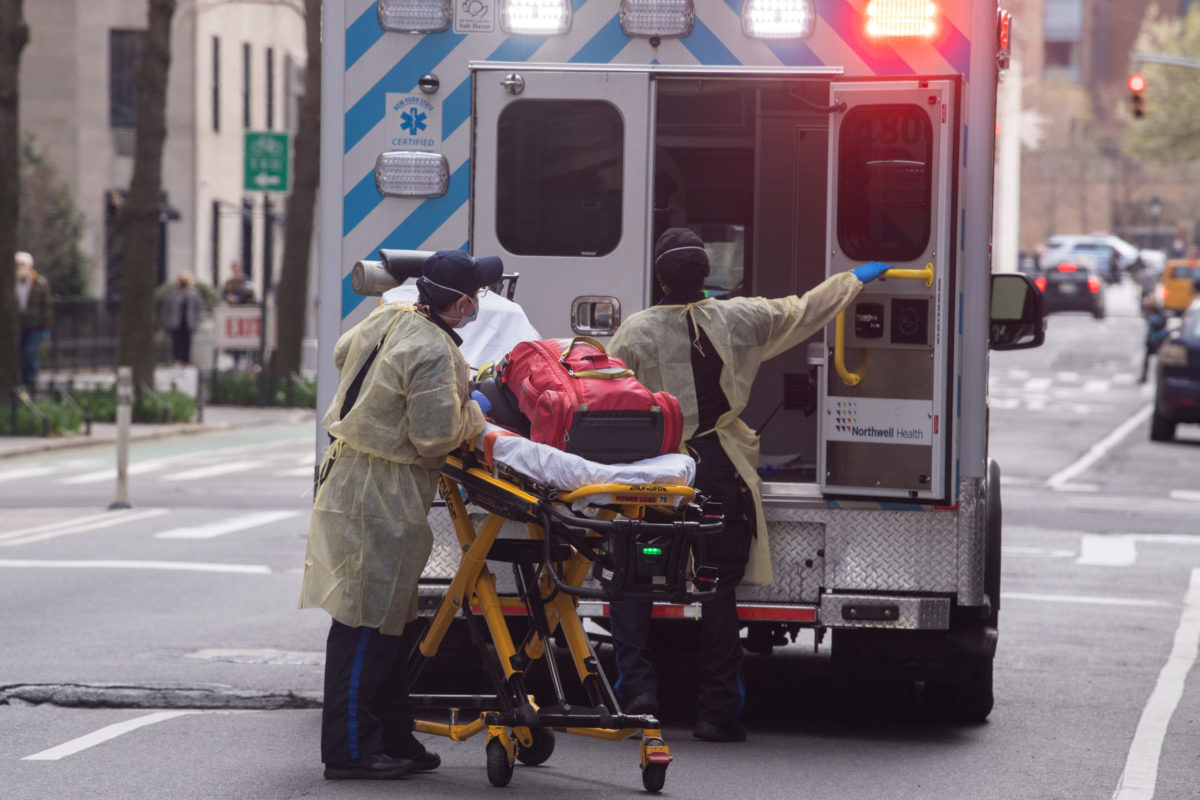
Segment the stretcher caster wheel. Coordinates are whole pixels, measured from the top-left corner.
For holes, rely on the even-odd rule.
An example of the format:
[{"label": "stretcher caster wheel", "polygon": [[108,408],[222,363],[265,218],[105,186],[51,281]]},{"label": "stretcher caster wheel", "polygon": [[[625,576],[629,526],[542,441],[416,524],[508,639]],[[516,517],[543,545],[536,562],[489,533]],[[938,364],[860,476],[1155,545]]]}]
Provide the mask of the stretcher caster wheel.
[{"label": "stretcher caster wheel", "polygon": [[544,728],[535,728],[530,730],[532,741],[531,745],[527,748],[518,743],[517,759],[527,766],[535,766],[543,763],[551,757],[555,747],[555,737],[552,730]]},{"label": "stretcher caster wheel", "polygon": [[656,763],[646,764],[642,771],[642,778],[644,789],[650,792],[658,792],[662,790],[665,784],[667,764]]},{"label": "stretcher caster wheel", "polygon": [[513,765],[509,760],[505,745],[498,739],[493,739],[486,745],[486,752],[487,774],[489,781],[493,786],[500,787],[506,786],[510,783],[514,769]]}]

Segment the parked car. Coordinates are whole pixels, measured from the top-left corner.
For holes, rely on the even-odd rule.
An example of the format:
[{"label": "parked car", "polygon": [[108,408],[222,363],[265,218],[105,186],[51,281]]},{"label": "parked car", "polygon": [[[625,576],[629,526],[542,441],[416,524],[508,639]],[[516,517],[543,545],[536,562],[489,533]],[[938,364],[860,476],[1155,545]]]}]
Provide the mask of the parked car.
[{"label": "parked car", "polygon": [[1180,328],[1172,333],[1159,345],[1157,356],[1154,408],[1151,423],[1150,439],[1157,441],[1173,440],[1178,423],[1200,423],[1200,304],[1194,304],[1186,311]]},{"label": "parked car", "polygon": [[1088,311],[1097,319],[1102,319],[1106,316],[1104,286],[1092,266],[1067,262],[1056,264],[1045,271],[1035,279],[1035,283],[1044,295],[1044,312],[1061,311]]},{"label": "parked car", "polygon": [[1200,276],[1200,260],[1173,259],[1168,261],[1163,271],[1160,283],[1159,298],[1162,309],[1172,314],[1182,314],[1191,304],[1196,295],[1195,282]]},{"label": "parked car", "polygon": [[1128,271],[1138,259],[1139,251],[1137,247],[1119,237],[1109,234],[1057,234],[1049,237],[1044,245],[1037,249],[1038,266],[1044,271],[1059,263],[1075,263],[1075,255],[1082,253],[1091,255],[1100,274],[1108,273],[1108,267],[1113,251],[1118,254],[1120,271]]}]

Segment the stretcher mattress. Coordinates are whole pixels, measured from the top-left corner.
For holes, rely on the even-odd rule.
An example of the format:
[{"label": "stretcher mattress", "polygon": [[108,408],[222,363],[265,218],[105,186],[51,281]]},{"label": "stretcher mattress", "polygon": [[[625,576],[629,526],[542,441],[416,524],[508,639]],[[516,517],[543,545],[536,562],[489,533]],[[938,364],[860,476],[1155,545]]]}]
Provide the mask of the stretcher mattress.
[{"label": "stretcher mattress", "polygon": [[[500,465],[532,481],[564,491],[573,491],[584,487],[605,484],[643,485],[660,484],[691,486],[695,476],[695,460],[686,454],[674,453],[626,464],[601,464],[528,439],[495,424],[487,423],[487,427],[476,442],[486,461],[492,467]],[[593,496],[575,506],[611,502],[611,498]]]}]

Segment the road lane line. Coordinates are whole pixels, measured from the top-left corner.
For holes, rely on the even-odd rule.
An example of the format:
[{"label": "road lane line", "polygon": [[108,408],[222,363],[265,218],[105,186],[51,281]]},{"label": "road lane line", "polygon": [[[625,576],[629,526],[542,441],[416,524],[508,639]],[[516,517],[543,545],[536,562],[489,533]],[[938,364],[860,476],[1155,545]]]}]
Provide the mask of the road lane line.
[{"label": "road lane line", "polygon": [[108,726],[55,747],[24,757],[22,760],[38,760],[47,761],[58,760],[90,748],[142,727],[182,716],[201,713],[197,710],[179,710],[175,711],[160,711]]},{"label": "road lane line", "polygon": [[1059,490],[1072,479],[1085,471],[1102,458],[1136,427],[1144,423],[1154,410],[1152,404],[1147,404],[1109,434],[1090,448],[1088,452],[1067,467],[1047,479],[1046,484],[1051,489]]},{"label": "road lane line", "polygon": [[13,546],[48,540],[63,536],[92,531],[169,514],[168,509],[156,508],[112,511],[75,520],[11,532],[0,535],[0,546]]},{"label": "road lane line", "polygon": [[1137,562],[1136,536],[1123,535],[1107,535],[1085,534],[1081,537],[1080,552],[1074,563],[1078,565],[1097,566],[1131,566]]},{"label": "road lane line", "polygon": [[1175,489],[1170,491],[1169,495],[1171,499],[1185,501],[1200,502],[1200,491],[1179,489]]},{"label": "road lane line", "polygon": [[1159,760],[1170,721],[1183,693],[1186,679],[1196,661],[1200,642],[1200,568],[1193,568],[1172,650],[1159,675],[1158,680],[1142,713],[1125,764],[1112,800],[1152,800],[1156,786]]},{"label": "road lane line", "polygon": [[136,569],[210,572],[240,574],[271,574],[271,569],[266,565],[228,564],[201,562],[146,561],[118,560],[43,560],[21,559],[0,559],[0,567],[26,568]]},{"label": "road lane line", "polygon": [[296,511],[264,511],[250,514],[202,526],[182,527],[156,533],[154,538],[171,539],[209,539],[230,533],[261,526],[274,522],[298,516],[304,512]]},{"label": "road lane line", "polygon": [[52,473],[55,469],[51,467],[28,467],[30,468],[14,469],[0,471],[0,482],[38,477]]},{"label": "road lane line", "polygon": [[195,468],[181,472],[160,476],[159,481],[181,481],[206,478],[253,470],[263,467],[266,462],[258,461],[236,461]]},{"label": "road lane line", "polygon": [[1002,600],[1022,600],[1040,602],[1057,602],[1093,605],[1105,605],[1156,608],[1175,608],[1178,604],[1162,601],[1133,598],[1110,597],[1075,595],[1062,595],[1038,593],[1006,592],[1002,591],[1001,596]]}]

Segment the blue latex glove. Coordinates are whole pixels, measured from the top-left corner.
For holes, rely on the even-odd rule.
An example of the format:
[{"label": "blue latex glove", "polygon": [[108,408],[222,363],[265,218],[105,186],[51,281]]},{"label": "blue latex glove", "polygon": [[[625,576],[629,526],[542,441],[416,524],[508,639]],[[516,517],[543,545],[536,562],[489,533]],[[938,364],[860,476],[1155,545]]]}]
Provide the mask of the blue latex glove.
[{"label": "blue latex glove", "polygon": [[473,390],[470,395],[470,399],[476,401],[485,415],[491,408],[491,403],[487,396],[478,390]]},{"label": "blue latex glove", "polygon": [[883,263],[873,261],[855,268],[851,272],[864,284],[874,280],[882,276],[885,271],[895,268],[890,265]]}]

